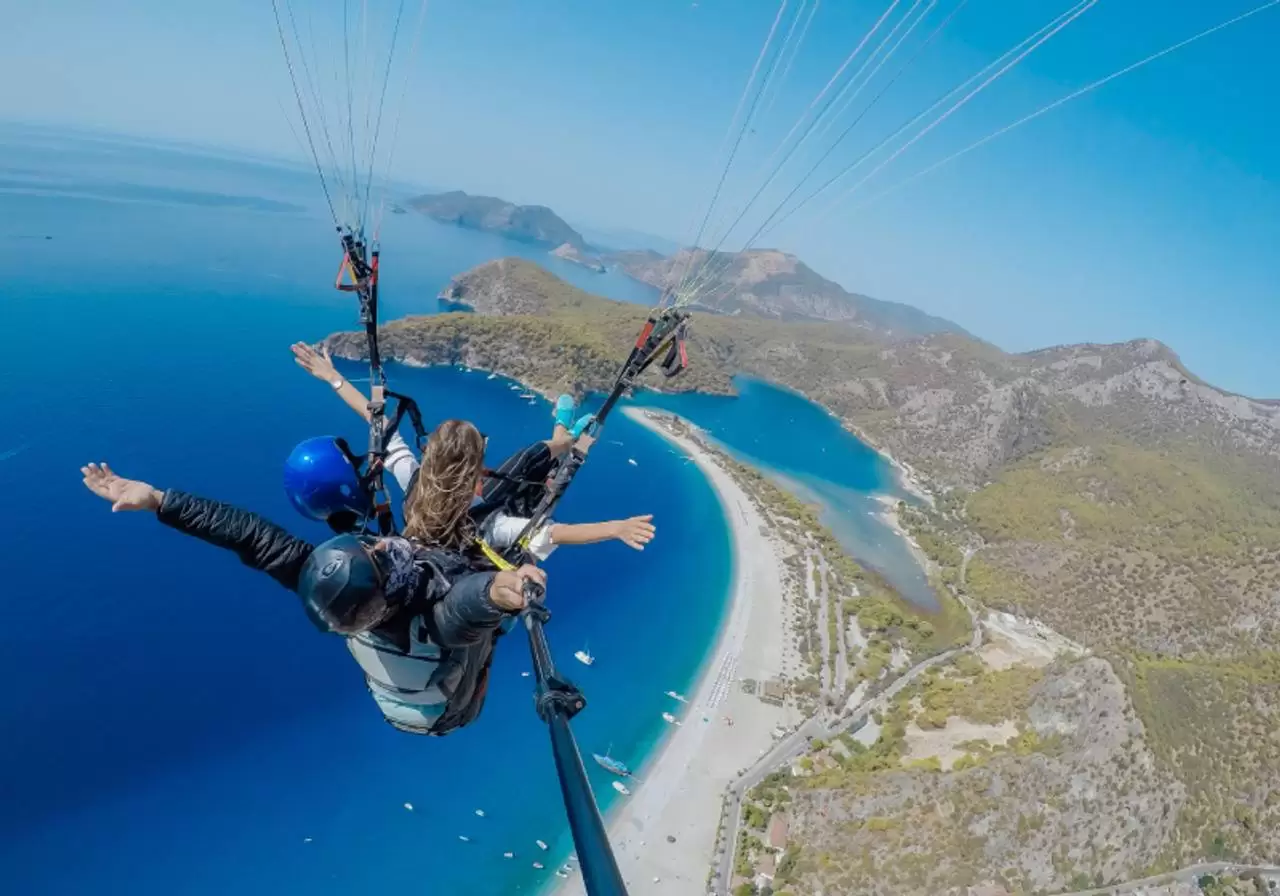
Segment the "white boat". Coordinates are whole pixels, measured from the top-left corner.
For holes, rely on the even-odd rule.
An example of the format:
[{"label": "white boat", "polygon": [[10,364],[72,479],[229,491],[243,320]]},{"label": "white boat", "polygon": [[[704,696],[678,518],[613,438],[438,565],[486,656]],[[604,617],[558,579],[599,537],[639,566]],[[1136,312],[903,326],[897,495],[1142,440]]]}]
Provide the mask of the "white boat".
[{"label": "white boat", "polygon": [[525,671],[521,673],[521,677],[530,677],[531,672]]},{"label": "white boat", "polygon": [[486,379],[491,380],[495,379],[497,375],[496,373],[490,373],[487,377]]},{"label": "white boat", "polygon": [[463,842],[471,842],[471,840],[468,836],[464,835],[458,835],[458,839]]},{"label": "white boat", "polygon": [[629,464],[634,466],[638,466],[638,464],[636,460],[632,458],[628,458],[628,462]]},{"label": "white boat", "polygon": [[548,845],[543,841],[539,839],[535,841],[538,847],[544,851],[548,849]]},{"label": "white boat", "polygon": [[614,780],[612,783],[613,788],[619,793],[623,795],[630,795],[631,791],[619,781]]},{"label": "white boat", "polygon": [[675,716],[668,712],[663,712],[662,716],[665,721],[671,724],[679,724]]},{"label": "white boat", "polygon": [[567,878],[569,875],[565,872],[561,870],[557,870],[555,873],[557,877],[563,878]]},{"label": "white boat", "polygon": [[407,802],[403,804],[405,809],[409,811],[413,811],[414,808],[412,804],[408,802]]},{"label": "white boat", "polygon": [[503,854],[504,858],[510,859],[514,857],[514,853],[510,851],[508,851]]},{"label": "white boat", "polygon": [[531,863],[533,868],[541,870],[544,866],[539,862],[535,862]]},{"label": "white boat", "polygon": [[485,812],[481,809],[475,809],[475,815],[479,817],[485,817]]},{"label": "white boat", "polygon": [[521,398],[528,399],[532,399],[537,397],[533,393],[527,392],[522,392],[520,395]]},{"label": "white boat", "polygon": [[671,691],[673,690],[669,690],[665,692],[666,697],[667,696],[677,700],[683,703],[688,703],[687,699],[682,695],[677,692]]},{"label": "white boat", "polygon": [[589,666],[593,665],[595,658],[589,653],[589,645],[584,645],[583,649],[574,652],[574,657],[580,662]]}]

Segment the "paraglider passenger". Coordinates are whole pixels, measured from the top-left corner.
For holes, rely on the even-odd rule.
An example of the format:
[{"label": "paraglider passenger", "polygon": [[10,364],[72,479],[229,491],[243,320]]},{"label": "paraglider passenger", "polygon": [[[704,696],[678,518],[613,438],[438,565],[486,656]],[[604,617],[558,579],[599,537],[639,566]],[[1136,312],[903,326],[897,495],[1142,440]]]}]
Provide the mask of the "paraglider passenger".
[{"label": "paraglider passenger", "polygon": [[[453,420],[441,424],[428,440],[428,461],[421,474],[425,489],[410,511],[409,537],[342,534],[315,546],[252,512],[173,489],[162,490],[146,482],[121,478],[104,463],[81,468],[86,488],[111,503],[113,511],[150,511],[166,526],[236,553],[245,564],[268,575],[300,597],[304,611],[318,630],[343,635],[385,720],[400,730],[427,735],[444,735],[475,720],[483,706],[495,642],[525,604],[526,583],[546,584],[545,572],[528,565],[506,572],[475,572],[471,550],[474,528],[467,510],[483,468],[484,437],[468,422]],[[359,484],[353,468],[347,487]]]},{"label": "paraglider passenger", "polygon": [[[571,396],[563,395],[557,400],[553,438],[532,444],[511,456],[492,474],[485,476],[467,511],[476,524],[478,535],[499,552],[511,547],[530,519],[560,461],[572,446],[585,454],[594,443],[592,414],[573,419],[577,407]],[[567,524],[549,521],[531,534],[527,550],[543,561],[560,545],[583,545],[615,540],[642,551],[655,535],[651,513],[626,519],[584,524]],[[389,439],[384,464],[406,496],[404,509],[407,536],[411,509],[416,506],[435,506],[438,487],[419,476],[419,462],[398,432]],[[337,372],[327,352],[297,342],[291,347],[297,363],[315,377],[331,385],[347,405],[368,421],[367,397]],[[313,490],[325,492],[327,497],[315,511],[300,510],[313,518],[327,519],[331,513],[351,514],[350,501],[333,489],[315,485]],[[318,483],[340,482],[345,474],[333,476],[327,470],[317,470],[312,477]],[[344,462],[335,458],[331,465],[336,469]],[[418,496],[420,489],[430,494]]]}]

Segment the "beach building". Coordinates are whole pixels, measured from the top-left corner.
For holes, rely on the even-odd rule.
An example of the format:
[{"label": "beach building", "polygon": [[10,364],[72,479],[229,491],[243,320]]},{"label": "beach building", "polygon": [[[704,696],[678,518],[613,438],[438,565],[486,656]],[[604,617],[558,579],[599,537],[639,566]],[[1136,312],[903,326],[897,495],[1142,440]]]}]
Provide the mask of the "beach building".
[{"label": "beach building", "polygon": [[777,679],[770,679],[763,682],[759,690],[760,699],[764,702],[779,706],[783,705],[786,694],[786,688],[784,683]]}]

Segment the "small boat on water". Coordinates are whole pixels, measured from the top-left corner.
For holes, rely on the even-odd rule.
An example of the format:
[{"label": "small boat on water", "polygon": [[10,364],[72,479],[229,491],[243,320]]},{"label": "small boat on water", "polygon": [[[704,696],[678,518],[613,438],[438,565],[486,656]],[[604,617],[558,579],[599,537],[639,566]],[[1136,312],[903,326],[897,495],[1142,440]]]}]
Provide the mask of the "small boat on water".
[{"label": "small boat on water", "polygon": [[509,859],[514,858],[514,852],[508,851],[503,854],[503,858]]},{"label": "small boat on water", "polygon": [[485,817],[485,812],[481,809],[475,809],[475,815],[479,817]]},{"label": "small boat on water", "polygon": [[458,839],[463,842],[471,842],[471,838],[465,835],[458,835]]},{"label": "small boat on water", "polygon": [[534,394],[529,392],[522,392],[520,395],[521,398],[528,399],[533,399],[537,397]]},{"label": "small boat on water", "polygon": [[543,841],[539,839],[535,841],[538,847],[544,851],[548,849],[548,845]]},{"label": "small boat on water", "polygon": [[631,791],[619,781],[613,781],[612,786],[617,792],[623,795],[630,795]]},{"label": "small boat on water", "polygon": [[607,751],[605,755],[597,754],[593,754],[593,759],[602,767],[611,773],[619,776],[626,777],[631,776],[631,772],[627,766],[622,762],[611,757]]},{"label": "small boat on water", "polygon": [[672,724],[679,725],[679,723],[674,715],[668,712],[663,712],[662,715],[663,718],[667,723]]},{"label": "small boat on water", "polygon": [[574,656],[579,662],[589,666],[593,665],[595,658],[590,654],[588,645],[584,645],[583,649],[574,652]]},{"label": "small boat on water", "polygon": [[531,863],[533,868],[541,870],[544,866],[539,862],[534,861],[536,862]]},{"label": "small boat on water", "polygon": [[634,459],[632,458],[628,458],[628,463],[633,466],[638,466],[638,462]]},{"label": "small boat on water", "polygon": [[491,373],[485,378],[488,380],[492,380],[496,378],[497,374],[495,373]]},{"label": "small boat on water", "polygon": [[412,804],[408,802],[407,802],[403,804],[405,809],[409,811],[413,811],[414,808]]},{"label": "small boat on water", "polygon": [[665,692],[666,697],[667,696],[677,700],[683,703],[688,703],[687,699],[682,695],[677,692],[671,691],[673,690],[669,690]]},{"label": "small boat on water", "polygon": [[557,877],[564,878],[568,878],[569,874],[561,870],[557,870],[555,873]]}]

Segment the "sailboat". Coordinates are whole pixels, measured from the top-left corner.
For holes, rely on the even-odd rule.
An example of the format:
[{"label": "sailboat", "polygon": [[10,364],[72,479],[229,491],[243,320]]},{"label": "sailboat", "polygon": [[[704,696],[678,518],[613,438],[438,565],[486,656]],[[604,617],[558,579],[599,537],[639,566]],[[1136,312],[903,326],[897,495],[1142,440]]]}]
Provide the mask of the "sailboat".
[{"label": "sailboat", "polygon": [[624,763],[619,760],[612,758],[610,754],[611,746],[604,755],[594,753],[593,758],[599,765],[611,773],[619,776],[626,777],[632,776],[630,770]]},{"label": "sailboat", "polygon": [[584,649],[576,651],[574,654],[575,658],[582,663],[589,666],[593,665],[595,658],[589,653],[589,645],[584,645]]}]

